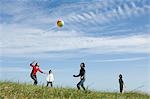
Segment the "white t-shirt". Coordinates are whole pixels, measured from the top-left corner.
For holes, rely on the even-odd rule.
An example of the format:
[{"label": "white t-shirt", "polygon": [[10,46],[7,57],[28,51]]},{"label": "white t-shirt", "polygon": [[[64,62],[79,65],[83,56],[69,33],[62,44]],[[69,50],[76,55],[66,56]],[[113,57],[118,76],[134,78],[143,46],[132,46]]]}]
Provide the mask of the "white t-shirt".
[{"label": "white t-shirt", "polygon": [[54,81],[54,77],[52,73],[50,74],[48,74],[47,79],[48,82],[53,82]]}]

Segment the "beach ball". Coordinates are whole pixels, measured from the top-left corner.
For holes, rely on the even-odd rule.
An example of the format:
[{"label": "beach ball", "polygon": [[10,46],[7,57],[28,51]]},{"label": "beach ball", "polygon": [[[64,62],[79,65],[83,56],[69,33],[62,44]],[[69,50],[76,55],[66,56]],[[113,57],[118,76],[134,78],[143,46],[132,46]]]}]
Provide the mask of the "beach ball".
[{"label": "beach ball", "polygon": [[64,23],[64,21],[62,20],[58,20],[57,23],[58,28],[59,27],[63,27]]}]

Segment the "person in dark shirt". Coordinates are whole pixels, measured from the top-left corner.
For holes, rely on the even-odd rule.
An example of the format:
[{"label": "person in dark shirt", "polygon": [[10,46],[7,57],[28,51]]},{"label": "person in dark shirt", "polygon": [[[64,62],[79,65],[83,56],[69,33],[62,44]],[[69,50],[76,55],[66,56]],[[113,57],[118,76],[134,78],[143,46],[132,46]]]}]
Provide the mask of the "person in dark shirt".
[{"label": "person in dark shirt", "polygon": [[124,82],[122,78],[122,77],[121,73],[119,76],[119,81],[120,93],[123,93],[123,90]]},{"label": "person in dark shirt", "polygon": [[78,75],[73,75],[73,77],[80,77],[80,81],[77,85],[78,90],[80,90],[80,85],[83,89],[84,91],[85,89],[84,85],[85,79],[85,71],[84,67],[85,69],[85,64],[83,63],[81,63],[80,66],[81,67],[80,72]]},{"label": "person in dark shirt", "polygon": [[34,81],[34,85],[37,85],[38,81],[37,83],[37,76],[36,75],[38,71],[42,73],[44,72],[39,68],[39,64],[37,63],[34,65],[33,66],[34,61],[29,65],[32,67],[32,71],[30,75],[31,77]]}]

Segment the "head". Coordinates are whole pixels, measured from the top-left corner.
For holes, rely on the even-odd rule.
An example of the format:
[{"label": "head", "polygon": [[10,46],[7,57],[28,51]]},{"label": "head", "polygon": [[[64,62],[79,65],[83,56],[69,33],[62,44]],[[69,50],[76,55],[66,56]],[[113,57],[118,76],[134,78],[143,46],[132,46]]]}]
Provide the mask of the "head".
[{"label": "head", "polygon": [[122,78],[122,75],[120,73],[119,78]]},{"label": "head", "polygon": [[49,69],[49,74],[52,73],[51,69],[50,71]]},{"label": "head", "polygon": [[85,63],[81,63],[80,66],[82,68],[86,67],[85,66]]},{"label": "head", "polygon": [[34,65],[37,66],[39,67],[39,63],[38,62]]}]

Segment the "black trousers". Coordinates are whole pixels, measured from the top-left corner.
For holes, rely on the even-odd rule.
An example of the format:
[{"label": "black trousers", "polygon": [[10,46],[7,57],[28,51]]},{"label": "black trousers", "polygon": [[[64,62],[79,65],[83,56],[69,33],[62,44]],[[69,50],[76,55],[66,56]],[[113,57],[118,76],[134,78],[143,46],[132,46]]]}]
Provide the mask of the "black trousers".
[{"label": "black trousers", "polygon": [[31,73],[30,75],[31,77],[34,81],[34,85],[37,85],[38,81],[37,83],[37,79],[36,75],[35,75]]},{"label": "black trousers", "polygon": [[124,92],[123,91],[123,84],[120,84],[120,93]]},{"label": "black trousers", "polygon": [[50,83],[51,87],[53,87],[53,86],[52,82],[47,82],[47,87]]}]

